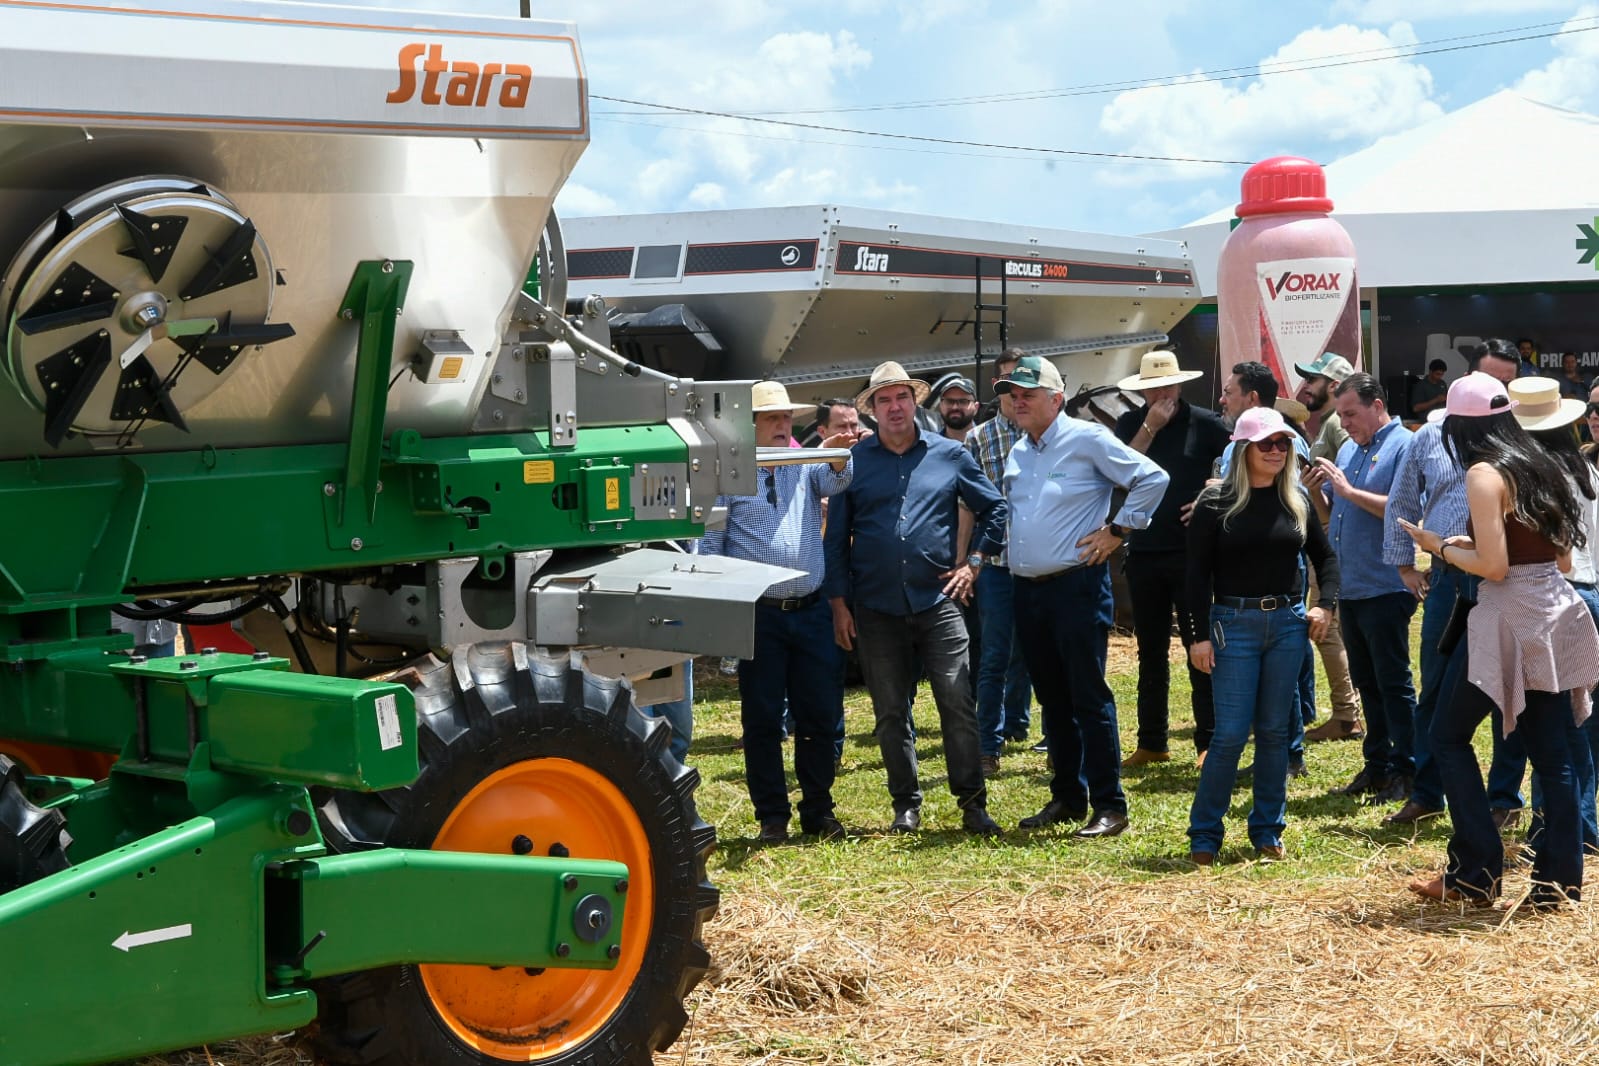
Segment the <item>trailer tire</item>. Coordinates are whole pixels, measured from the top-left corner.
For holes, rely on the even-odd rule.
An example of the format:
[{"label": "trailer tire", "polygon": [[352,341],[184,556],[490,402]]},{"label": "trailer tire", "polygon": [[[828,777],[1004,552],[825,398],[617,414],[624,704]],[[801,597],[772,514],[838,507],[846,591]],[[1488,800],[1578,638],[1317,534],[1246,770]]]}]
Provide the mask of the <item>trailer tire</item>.
[{"label": "trailer tire", "polygon": [[[569,659],[544,657],[518,643],[457,648],[448,664],[431,657],[420,664],[417,697],[419,776],[412,785],[379,793],[332,792],[320,797],[319,814],[329,849],[346,852],[386,846],[510,852],[515,835],[531,839],[534,853],[626,861],[630,878],[621,960],[613,971],[400,965],[316,981],[319,1006],[316,1048],[324,1061],[355,1066],[488,1066],[513,1061],[563,1066],[648,1063],[677,1038],[687,1021],[683,1000],[709,968],[701,927],[715,912],[719,895],[706,878],[706,859],[715,844],[715,830],[699,819],[692,798],[699,776],[668,754],[669,726],[638,711],[629,685],[593,676]],[[417,921],[448,921],[449,900]]]},{"label": "trailer tire", "polygon": [[38,808],[26,795],[24,767],[0,754],[0,894],[69,868],[66,848],[71,838],[66,834],[64,816],[59,810]]}]

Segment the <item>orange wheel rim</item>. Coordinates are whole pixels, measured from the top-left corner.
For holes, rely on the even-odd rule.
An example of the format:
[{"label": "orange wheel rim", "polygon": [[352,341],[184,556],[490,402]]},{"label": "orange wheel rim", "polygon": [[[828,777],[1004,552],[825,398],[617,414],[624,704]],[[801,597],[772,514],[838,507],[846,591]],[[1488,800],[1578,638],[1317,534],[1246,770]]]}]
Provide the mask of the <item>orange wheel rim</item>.
[{"label": "orange wheel rim", "polygon": [[565,759],[551,758],[518,762],[481,781],[453,810],[434,841],[433,850],[510,853],[515,836],[526,836],[534,842],[534,854],[543,855],[559,842],[573,858],[617,860],[629,868],[629,886],[618,964],[610,971],[550,968],[535,976],[518,967],[423,965],[418,968],[427,993],[441,1018],[464,1043],[491,1057],[509,1061],[537,1061],[571,1049],[591,1038],[615,1013],[640,972],[651,929],[654,892],[649,840],[632,806],[612,782],[587,766]]}]

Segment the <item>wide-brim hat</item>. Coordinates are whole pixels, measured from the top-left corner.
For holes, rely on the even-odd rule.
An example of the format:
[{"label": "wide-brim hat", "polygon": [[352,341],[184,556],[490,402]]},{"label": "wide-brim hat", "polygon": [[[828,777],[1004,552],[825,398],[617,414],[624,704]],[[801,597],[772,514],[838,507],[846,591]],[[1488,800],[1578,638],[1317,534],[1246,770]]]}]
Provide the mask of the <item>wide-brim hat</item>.
[{"label": "wide-brim hat", "polygon": [[867,388],[856,396],[855,404],[858,409],[869,412],[872,398],[882,388],[894,385],[906,385],[912,389],[915,401],[918,405],[926,401],[930,393],[930,387],[927,382],[910,377],[898,362],[890,360],[878,365],[872,373]]},{"label": "wide-brim hat", "polygon": [[1558,383],[1552,379],[1531,377],[1512,380],[1507,389],[1508,396],[1517,404],[1513,415],[1524,430],[1532,432],[1563,427],[1574,423],[1586,414],[1587,406],[1582,400],[1561,397]]},{"label": "wide-brim hat", "polygon": [[1200,378],[1203,372],[1197,370],[1185,371],[1180,369],[1175,354],[1169,351],[1153,351],[1145,354],[1141,360],[1139,373],[1125,378],[1118,382],[1118,388],[1130,391],[1138,391],[1180,384]]},{"label": "wide-brim hat", "polygon": [[1296,399],[1285,396],[1278,396],[1274,402],[1274,408],[1288,420],[1297,423],[1304,423],[1308,418],[1310,413],[1308,408]]},{"label": "wide-brim hat", "polygon": [[774,381],[761,381],[754,385],[752,391],[752,410],[756,413],[783,411],[795,413],[814,410],[817,404],[792,404],[784,385]]}]

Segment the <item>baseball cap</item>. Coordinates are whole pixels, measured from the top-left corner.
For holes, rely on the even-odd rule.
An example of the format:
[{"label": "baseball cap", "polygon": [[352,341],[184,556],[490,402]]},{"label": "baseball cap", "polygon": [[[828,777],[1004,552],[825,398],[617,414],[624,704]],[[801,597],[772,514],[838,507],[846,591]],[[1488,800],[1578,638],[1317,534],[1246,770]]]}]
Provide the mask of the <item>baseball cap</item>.
[{"label": "baseball cap", "polygon": [[1324,352],[1321,356],[1309,363],[1304,364],[1296,363],[1293,368],[1303,377],[1325,377],[1339,384],[1355,371],[1353,365],[1342,356],[1332,352]]},{"label": "baseball cap", "polygon": [[976,387],[970,379],[962,376],[954,376],[941,383],[936,395],[940,400],[949,391],[953,389],[963,390],[974,399],[977,395]]},{"label": "baseball cap", "polygon": [[1479,371],[1466,374],[1450,385],[1445,407],[1428,413],[1428,421],[1438,422],[1449,416],[1464,417],[1484,417],[1503,413],[1519,406],[1519,402],[1510,398],[1504,384],[1490,375]]},{"label": "baseball cap", "polygon": [[1243,412],[1238,418],[1230,438],[1234,442],[1242,441],[1257,442],[1278,434],[1294,435],[1294,431],[1283,418],[1282,414],[1272,408],[1254,407]]},{"label": "baseball cap", "polygon": [[1021,358],[1008,374],[994,381],[995,393],[1007,393],[1013,385],[1024,388],[1041,388],[1058,393],[1064,393],[1064,381],[1057,367],[1050,361],[1038,356],[1029,355]]}]

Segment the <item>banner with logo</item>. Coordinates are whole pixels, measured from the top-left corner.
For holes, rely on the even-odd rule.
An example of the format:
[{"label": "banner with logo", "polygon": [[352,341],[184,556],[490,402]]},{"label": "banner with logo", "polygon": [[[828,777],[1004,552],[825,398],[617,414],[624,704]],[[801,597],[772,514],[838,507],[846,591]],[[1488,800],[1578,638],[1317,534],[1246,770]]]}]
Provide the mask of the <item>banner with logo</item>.
[{"label": "banner with logo", "polygon": [[1256,267],[1259,288],[1261,359],[1287,387],[1286,394],[1292,396],[1300,379],[1293,366],[1297,363],[1309,363],[1331,350],[1361,368],[1361,332],[1354,258],[1321,257],[1262,262]]}]

